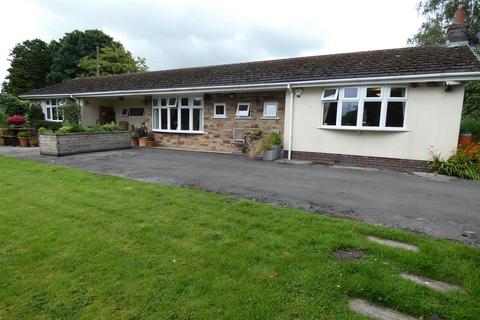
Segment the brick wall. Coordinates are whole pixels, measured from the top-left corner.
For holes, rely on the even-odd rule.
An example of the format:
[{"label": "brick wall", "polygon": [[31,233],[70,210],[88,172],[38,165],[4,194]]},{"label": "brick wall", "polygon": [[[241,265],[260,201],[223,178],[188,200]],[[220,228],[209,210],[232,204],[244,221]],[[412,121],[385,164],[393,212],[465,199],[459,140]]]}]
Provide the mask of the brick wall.
[{"label": "brick wall", "polygon": [[[275,92],[241,93],[229,94],[206,94],[204,98],[204,134],[168,133],[155,133],[155,139],[158,146],[208,151],[225,152],[241,152],[238,146],[231,147],[231,142],[234,128],[258,128],[265,132],[268,132],[273,129],[278,130],[283,137],[284,120],[285,110],[285,91],[277,91]],[[277,114],[278,118],[274,119],[263,119],[263,106],[265,101],[271,101],[278,102],[278,109]],[[239,102],[251,103],[251,118],[245,119],[236,118],[236,109]],[[213,119],[214,103],[226,103],[227,109],[227,118],[223,119]],[[148,125],[151,123],[150,119],[152,114],[146,114]]]},{"label": "brick wall", "polygon": [[352,155],[310,152],[292,151],[292,159],[301,160],[306,160],[329,165],[357,166],[358,167],[368,167],[401,171],[416,171],[423,172],[428,171],[428,161],[403,159],[380,157],[376,157]]}]

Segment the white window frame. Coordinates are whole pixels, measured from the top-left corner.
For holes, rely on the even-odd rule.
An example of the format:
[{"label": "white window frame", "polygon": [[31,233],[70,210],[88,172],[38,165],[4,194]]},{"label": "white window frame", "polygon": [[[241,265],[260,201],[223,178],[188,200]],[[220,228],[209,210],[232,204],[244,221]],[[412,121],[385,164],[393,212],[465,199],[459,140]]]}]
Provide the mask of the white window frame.
[{"label": "white window frame", "polygon": [[[45,118],[45,120],[53,122],[63,122],[63,112],[62,108],[65,103],[65,101],[61,99],[48,99],[44,101],[45,108],[44,112]],[[54,108],[57,115],[57,119],[53,119],[53,116]],[[58,115],[61,115],[61,119],[59,119]],[[50,117],[48,117],[48,114],[50,114]]]},{"label": "white window frame", "polygon": [[[325,91],[336,89],[334,88],[325,88],[322,94],[322,101],[320,123],[319,128],[326,129],[348,130],[371,131],[408,131],[406,122],[407,118],[408,93],[409,89],[406,85],[375,85],[362,86],[358,86],[358,98],[344,98],[344,92],[345,88],[355,87],[353,86],[337,88],[336,95],[338,99],[335,99],[331,96],[325,98]],[[388,102],[404,102],[404,112],[403,127],[386,127],[386,119]],[[363,126],[363,120],[364,106],[365,102],[381,102],[380,117],[380,121],[379,126]],[[341,125],[343,102],[358,102],[357,117],[356,126],[347,126]],[[324,102],[337,102],[336,125],[329,125],[323,124],[324,120]],[[391,88],[405,88],[405,97],[390,97]],[[367,88],[381,88],[381,97],[367,97]]]},{"label": "white window frame", "polygon": [[[325,88],[323,91],[322,96],[322,100],[325,101],[336,101],[338,100],[339,90],[338,88]],[[325,97],[326,90],[327,91],[329,90],[336,90],[335,93],[336,94],[332,97],[333,96]]]},{"label": "white window frame", "polygon": [[[240,103],[237,103],[236,117],[241,118],[250,118],[251,116],[251,103],[242,102],[238,102]],[[248,113],[246,115],[242,114],[240,114],[240,106],[242,105],[246,105],[248,107],[246,112]],[[241,111],[243,113],[246,111]]]},{"label": "white window frame", "polygon": [[121,117],[129,117],[129,108],[122,108],[121,113]]},{"label": "white window frame", "polygon": [[[272,119],[277,119],[278,117],[278,102],[274,101],[266,101],[265,103],[264,101],[263,114],[263,118]],[[275,115],[267,115],[266,110],[267,112],[267,105],[274,105],[275,107]]]},{"label": "white window frame", "polygon": [[[152,118],[154,113],[153,110],[158,110],[158,122],[157,120],[158,128],[153,127],[154,121],[152,121],[152,131],[157,132],[182,133],[199,134],[204,133],[204,108],[203,97],[179,96],[171,96],[167,97],[159,97],[160,104],[156,106],[152,106]],[[181,130],[181,109],[189,109],[189,130]],[[193,118],[194,110],[200,110],[199,121],[199,130],[193,130]],[[177,128],[171,128],[171,109],[177,109]],[[166,110],[167,116],[167,129],[161,129],[162,121],[162,110]],[[180,105],[183,98],[188,98],[188,105]],[[162,100],[166,98],[166,106],[162,106]],[[200,105],[194,105],[194,101],[200,101]],[[175,99],[175,104],[171,104],[171,99]]]},{"label": "white window frame", "polygon": [[[131,117],[141,118],[145,117],[145,108],[139,107],[132,107],[128,108],[128,116]],[[143,115],[139,116],[135,115],[131,115],[131,109],[143,109]]]},{"label": "white window frame", "polygon": [[[227,104],[225,103],[214,103],[213,112],[213,117],[211,118],[223,119],[227,118]],[[216,113],[217,109],[217,106],[223,106],[224,113],[222,114],[218,114]]]}]

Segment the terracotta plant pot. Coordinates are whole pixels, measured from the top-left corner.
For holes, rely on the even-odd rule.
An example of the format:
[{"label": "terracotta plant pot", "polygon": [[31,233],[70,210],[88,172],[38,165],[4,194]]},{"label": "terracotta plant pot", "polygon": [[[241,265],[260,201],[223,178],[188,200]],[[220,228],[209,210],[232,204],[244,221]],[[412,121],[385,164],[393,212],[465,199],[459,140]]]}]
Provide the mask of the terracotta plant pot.
[{"label": "terracotta plant pot", "polygon": [[29,137],[18,137],[19,143],[20,143],[20,147],[29,147]]},{"label": "terracotta plant pot", "polygon": [[459,145],[467,145],[472,143],[472,134],[468,133],[464,133],[466,134],[460,134],[459,139]]},{"label": "terracotta plant pot", "polygon": [[154,140],[147,140],[146,142],[146,146],[150,148],[155,147],[156,144]]},{"label": "terracotta plant pot", "polygon": [[147,144],[148,138],[140,137],[142,138],[138,138],[140,148],[141,147],[147,147]]},{"label": "terracotta plant pot", "polygon": [[39,141],[37,137],[32,137],[28,138],[28,140],[30,147],[38,147],[39,145]]},{"label": "terracotta plant pot", "polygon": [[139,139],[136,137],[131,137],[131,143],[132,147],[136,147],[139,146]]}]

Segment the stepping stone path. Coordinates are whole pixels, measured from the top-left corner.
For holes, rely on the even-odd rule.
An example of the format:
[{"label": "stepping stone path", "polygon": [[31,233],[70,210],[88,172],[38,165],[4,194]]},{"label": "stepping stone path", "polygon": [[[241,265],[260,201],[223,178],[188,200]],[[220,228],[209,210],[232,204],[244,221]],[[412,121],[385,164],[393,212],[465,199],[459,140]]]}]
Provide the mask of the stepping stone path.
[{"label": "stepping stone path", "polygon": [[372,319],[387,320],[418,320],[418,319],[401,313],[390,309],[378,306],[371,304],[364,300],[360,299],[349,299],[349,306],[351,310],[360,314],[364,316],[374,318]]},{"label": "stepping stone path", "polygon": [[426,278],[405,273],[401,273],[400,276],[401,278],[412,281],[416,283],[427,287],[437,291],[445,293],[449,291],[456,290],[464,293],[464,289],[458,286],[449,284],[439,281]]},{"label": "stepping stone path", "polygon": [[[349,308],[353,311],[364,316],[374,318],[372,319],[387,320],[411,320],[418,319],[408,315],[386,308],[372,304],[367,301],[360,299],[353,298],[349,300]],[[399,276],[404,279],[414,282],[440,292],[445,293],[454,290],[465,292],[464,289],[459,286],[453,285],[419,276],[406,273],[400,273]],[[367,236],[368,240],[376,243],[394,248],[398,248],[415,252],[419,252],[419,248],[414,245],[399,242],[386,239],[379,238],[372,236]]]},{"label": "stepping stone path", "polygon": [[366,238],[371,241],[380,244],[395,248],[398,248],[411,251],[417,252],[420,250],[417,246],[395,241],[384,239],[378,238],[373,236],[369,236]]}]

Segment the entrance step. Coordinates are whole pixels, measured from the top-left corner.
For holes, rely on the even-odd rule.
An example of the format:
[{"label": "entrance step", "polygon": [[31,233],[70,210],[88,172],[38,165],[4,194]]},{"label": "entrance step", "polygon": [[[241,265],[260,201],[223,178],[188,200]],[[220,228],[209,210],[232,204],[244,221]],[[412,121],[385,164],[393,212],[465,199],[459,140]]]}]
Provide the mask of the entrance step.
[{"label": "entrance step", "polygon": [[385,320],[417,320],[417,318],[412,317],[408,315],[386,308],[379,306],[374,305],[364,300],[360,299],[349,299],[349,308],[353,311],[364,316],[369,317],[374,319]]},{"label": "entrance step", "polygon": [[411,251],[418,252],[419,248],[417,246],[400,242],[395,241],[391,240],[378,238],[373,236],[368,236],[367,239],[373,242],[387,246],[394,248],[398,248]]},{"label": "entrance step", "polygon": [[449,291],[457,291],[464,292],[464,289],[459,286],[455,285],[448,284],[440,281],[430,279],[423,277],[410,274],[406,273],[401,273],[400,276],[401,278],[412,281],[420,285],[422,285],[437,291],[445,293]]}]

